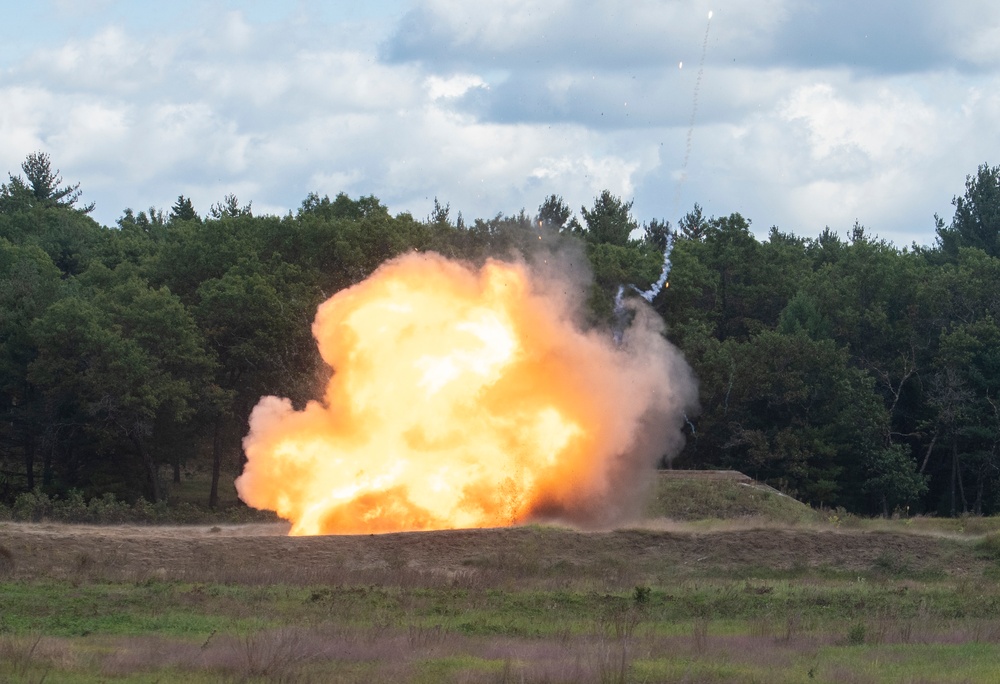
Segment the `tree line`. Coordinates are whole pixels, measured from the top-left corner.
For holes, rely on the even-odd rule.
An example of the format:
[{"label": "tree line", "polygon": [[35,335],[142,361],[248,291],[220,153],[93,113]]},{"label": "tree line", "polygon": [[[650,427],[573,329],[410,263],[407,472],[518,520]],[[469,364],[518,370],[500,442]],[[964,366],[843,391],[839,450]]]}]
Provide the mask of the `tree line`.
[{"label": "tree line", "polygon": [[758,240],[741,214],[707,218],[697,205],[674,226],[666,221],[636,222],[629,202],[605,190],[577,215],[558,195],[547,196],[536,212],[467,221],[436,200],[431,216],[392,215],[376,197],[309,196],[288,216],[258,215],[231,194],[202,214],[182,195],[169,210],[124,211],[114,227],[101,226],[91,219],[78,185],[65,185],[45,153],[32,153],[0,189],[0,504],[24,492],[163,501],[186,463],[211,463],[212,487],[206,505],[218,506],[220,486],[240,468],[248,414],[263,394],[289,397],[299,406],[317,395],[329,375],[311,338],[310,325],[317,306],[334,293],[363,280],[387,259],[414,249],[472,261],[534,250],[542,233],[581,244],[595,278],[588,294],[588,325],[608,325],[617,288],[624,283],[645,287],[657,279],[668,238],[673,242],[670,284],[651,303],[668,324],[668,336],[684,353],[699,379],[701,411],[689,417],[686,446],[672,468],[736,468],[814,505],[865,513],[992,514],[1000,509],[1000,167],[982,166],[968,178],[950,223],[936,216],[936,242],[930,247],[898,248],[856,224],[845,239],[828,229],[813,239],[772,228],[766,240]]}]

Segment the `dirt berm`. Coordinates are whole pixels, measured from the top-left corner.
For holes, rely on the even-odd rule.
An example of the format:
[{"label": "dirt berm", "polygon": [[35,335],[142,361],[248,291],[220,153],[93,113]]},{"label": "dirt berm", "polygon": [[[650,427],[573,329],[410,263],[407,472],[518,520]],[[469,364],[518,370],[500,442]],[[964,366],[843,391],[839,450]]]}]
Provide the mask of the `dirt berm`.
[{"label": "dirt berm", "polygon": [[789,572],[868,573],[883,571],[898,576],[981,574],[995,562],[977,552],[974,540],[894,532],[768,527],[706,531],[640,529],[591,532],[544,526],[351,536],[286,537],[287,526],[279,524],[212,527],[94,526],[54,524],[0,523],[0,575],[10,578],[35,578],[142,581],[152,579],[206,582],[321,584],[380,582],[418,572],[422,583],[435,576],[443,582],[501,581],[656,582],[659,577],[764,576]]}]

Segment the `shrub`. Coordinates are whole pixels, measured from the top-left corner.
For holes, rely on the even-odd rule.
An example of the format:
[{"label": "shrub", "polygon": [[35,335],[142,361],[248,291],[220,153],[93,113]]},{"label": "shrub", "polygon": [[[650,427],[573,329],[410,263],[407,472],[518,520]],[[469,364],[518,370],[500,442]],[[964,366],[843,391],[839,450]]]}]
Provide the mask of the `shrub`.
[{"label": "shrub", "polygon": [[651,591],[650,587],[639,585],[634,588],[633,598],[635,603],[639,605],[647,604],[650,601]]},{"label": "shrub", "polygon": [[80,491],[71,489],[64,499],[50,496],[38,489],[18,495],[10,509],[0,507],[0,518],[24,522],[37,522],[48,520],[71,523],[108,524],[205,524],[221,522],[240,523],[278,521],[277,515],[270,511],[261,511],[242,506],[236,506],[218,511],[203,508],[187,502],[171,505],[164,501],[152,503],[141,497],[132,503],[116,498],[112,492],[86,500]]},{"label": "shrub", "polygon": [[13,507],[13,516],[15,520],[39,522],[51,515],[53,501],[44,493],[40,489],[36,488],[30,492],[26,492],[21,494],[15,499]]}]

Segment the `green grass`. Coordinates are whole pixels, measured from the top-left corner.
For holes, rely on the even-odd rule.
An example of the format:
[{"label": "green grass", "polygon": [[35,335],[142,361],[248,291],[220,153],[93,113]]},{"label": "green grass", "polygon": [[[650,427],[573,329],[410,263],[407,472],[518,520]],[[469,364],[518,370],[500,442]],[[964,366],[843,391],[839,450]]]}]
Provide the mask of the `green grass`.
[{"label": "green grass", "polygon": [[8,583],[0,585],[4,599],[4,610],[0,620],[0,629],[8,633],[21,634],[39,633],[61,637],[87,636],[93,634],[119,635],[136,634],[156,634],[164,636],[188,636],[202,634],[240,624],[236,618],[243,605],[235,601],[213,600],[209,611],[192,610],[191,592],[172,585],[154,583],[136,586],[113,584],[76,585],[41,581],[29,583]]},{"label": "green grass", "polygon": [[[518,681],[521,676],[558,681],[608,681],[626,663],[626,681],[802,681],[809,670],[816,681],[988,681],[997,676],[1000,635],[1000,587],[985,580],[974,583],[954,579],[917,583],[830,580],[812,576],[804,580],[681,580],[640,591],[519,590],[366,586],[260,587],[172,582],[86,583],[19,581],[0,584],[5,607],[0,627],[0,680],[37,682],[45,672],[50,681],[94,681],[113,671],[117,681],[270,681],[276,671],[287,681],[326,681],[334,673],[354,672],[345,681],[370,681],[390,677],[410,681]],[[247,648],[279,663],[269,675],[263,666],[251,666]],[[129,651],[149,652],[141,658],[119,660]],[[180,665],[193,653],[206,660]],[[43,648],[30,649],[33,640],[43,639]]]},{"label": "green grass", "polygon": [[768,654],[771,659],[755,662],[725,654],[714,654],[710,657],[670,658],[656,658],[637,660],[633,666],[634,681],[751,682],[782,684],[798,684],[802,682],[841,684],[848,682],[908,683],[913,682],[949,682],[960,683],[1000,681],[1000,647],[993,644],[922,644],[918,645],[864,646],[827,646],[804,652],[794,649]]},{"label": "green grass", "polygon": [[[652,512],[659,520],[618,532],[581,533],[545,524],[510,530],[297,540],[229,535],[219,529],[156,534],[128,530],[74,533],[71,528],[0,523],[0,682],[376,682],[776,682],[971,682],[1000,680],[1000,520],[872,519],[814,511],[776,492],[730,479],[660,477]],[[200,483],[176,495],[201,497]]]},{"label": "green grass", "polygon": [[699,477],[697,470],[690,474],[683,471],[673,471],[659,474],[650,504],[647,508],[647,516],[652,518],[661,517],[681,521],[728,520],[748,518],[785,523],[815,523],[823,520],[823,515],[808,506],[771,488],[752,481],[726,477],[710,478]]}]

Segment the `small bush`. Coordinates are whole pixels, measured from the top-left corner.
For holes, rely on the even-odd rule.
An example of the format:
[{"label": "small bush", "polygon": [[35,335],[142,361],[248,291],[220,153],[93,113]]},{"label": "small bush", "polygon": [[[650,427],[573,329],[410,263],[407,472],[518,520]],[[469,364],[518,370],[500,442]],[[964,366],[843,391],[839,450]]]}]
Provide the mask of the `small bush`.
[{"label": "small bush", "polygon": [[635,604],[642,605],[649,603],[651,595],[651,590],[649,586],[635,586],[633,597]]},{"label": "small bush", "polygon": [[15,520],[36,522],[40,522],[50,516],[52,511],[53,503],[47,494],[43,493],[40,489],[36,488],[35,490],[21,494],[15,499],[12,512]]},{"label": "small bush", "polygon": [[80,520],[82,521],[87,519],[89,514],[88,505],[81,491],[72,488],[69,492],[65,501],[60,502],[58,516],[61,519]]},{"label": "small bush", "polygon": [[[129,522],[133,517],[132,513],[137,512],[126,502],[117,500],[113,494],[105,493],[102,497],[92,499],[87,506],[87,510],[84,521],[108,524]],[[63,517],[63,521],[72,522],[71,518]]]},{"label": "small bush", "polygon": [[279,518],[271,511],[261,511],[242,506],[236,506],[220,511],[215,511],[185,502],[173,505],[163,501],[152,503],[141,497],[133,503],[118,499],[112,492],[87,500],[79,490],[71,490],[64,499],[50,496],[38,489],[18,495],[10,509],[0,508],[0,518],[23,522],[39,522],[47,520],[69,523],[103,524],[189,524],[275,522]]},{"label": "small bush", "polygon": [[245,634],[238,644],[238,649],[244,658],[243,673],[247,678],[265,677],[275,681],[287,681],[296,670],[319,655],[319,649],[303,631],[290,627],[285,627],[274,630],[257,632]]},{"label": "small bush", "polygon": [[847,643],[850,645],[859,645],[864,644],[867,634],[867,629],[864,623],[859,622],[851,626],[847,634]]}]

